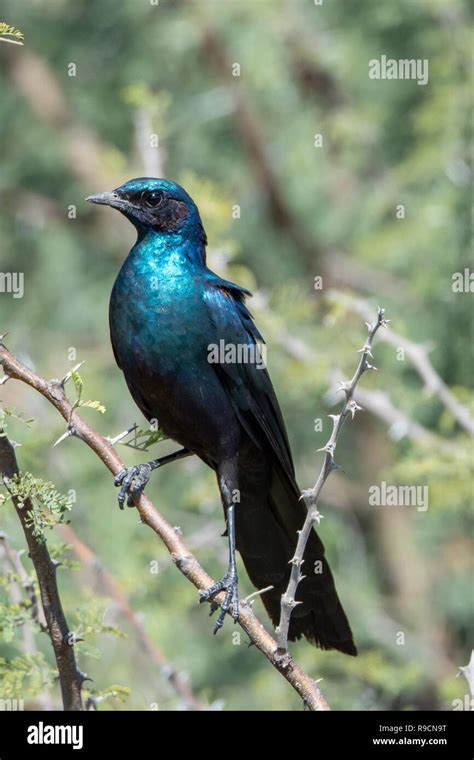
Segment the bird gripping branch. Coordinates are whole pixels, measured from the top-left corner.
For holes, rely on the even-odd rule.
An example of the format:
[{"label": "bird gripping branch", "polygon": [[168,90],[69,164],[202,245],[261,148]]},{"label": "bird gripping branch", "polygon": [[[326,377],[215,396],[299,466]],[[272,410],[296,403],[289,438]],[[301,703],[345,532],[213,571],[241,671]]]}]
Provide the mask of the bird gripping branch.
[{"label": "bird gripping branch", "polygon": [[[250,579],[257,589],[271,588],[262,593],[262,600],[274,624],[278,624],[281,598],[287,585],[297,537],[307,514],[296,483],[291,453],[281,412],[266,368],[260,363],[262,338],[244,301],[249,291],[216,275],[206,267],[206,236],[197,207],[182,187],[165,179],[141,178],[131,180],[112,192],[91,196],[87,200],[117,209],[135,226],[138,236],[114,284],[110,305],[110,329],[114,355],[137,405],[148,420],[157,420],[165,434],[183,447],[173,455],[124,470],[116,477],[121,507],[127,495],[130,503],[144,489],[152,471],[171,461],[194,454],[215,471],[224,508],[229,546],[229,563],[222,580],[201,594],[201,601],[211,600],[222,589],[226,593],[214,630],[221,628],[228,610],[235,619],[238,613],[238,585],[236,549],[240,554]],[[289,640],[304,637],[324,649],[335,649],[354,656],[357,652],[350,627],[338,597],[322,543],[313,529],[305,550],[305,577],[300,581],[289,628]],[[237,360],[211,359],[211,347],[232,346]]]}]

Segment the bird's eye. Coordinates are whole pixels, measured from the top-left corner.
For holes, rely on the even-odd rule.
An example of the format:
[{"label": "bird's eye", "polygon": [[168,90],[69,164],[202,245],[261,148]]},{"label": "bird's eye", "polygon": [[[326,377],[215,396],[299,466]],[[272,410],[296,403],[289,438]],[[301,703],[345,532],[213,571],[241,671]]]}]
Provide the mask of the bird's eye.
[{"label": "bird's eye", "polygon": [[148,192],[144,194],[144,201],[147,205],[151,207],[156,208],[162,204],[164,196],[162,191],[157,190],[157,191]]}]

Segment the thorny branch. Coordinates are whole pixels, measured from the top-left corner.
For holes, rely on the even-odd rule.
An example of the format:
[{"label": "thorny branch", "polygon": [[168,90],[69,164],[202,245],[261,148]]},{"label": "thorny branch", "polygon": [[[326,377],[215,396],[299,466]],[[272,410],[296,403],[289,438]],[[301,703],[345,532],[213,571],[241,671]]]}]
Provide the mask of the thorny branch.
[{"label": "thorny branch", "polygon": [[[21,505],[18,496],[12,495],[12,500],[24,532],[32,562],[37,575],[45,618],[58,669],[63,705],[66,711],[83,711],[81,687],[86,676],[79,671],[77,667],[69,630],[60,599],[56,576],[57,564],[51,559],[46,543],[38,541],[34,533],[34,529],[28,519],[28,514],[34,509],[30,499],[26,498]],[[19,473],[14,447],[5,435],[0,434],[0,471],[7,489],[9,481]]]},{"label": "thorny branch", "polygon": [[[68,423],[70,434],[85,442],[96,454],[115,476],[123,467],[121,460],[108,440],[93,430],[78,414],[65,394],[64,381],[58,380],[46,380],[24,365],[6,349],[4,345],[0,343],[0,361],[6,376],[22,381],[45,397],[60,413]],[[274,667],[292,686],[302,698],[308,711],[330,710],[316,683],[291,657],[280,658],[277,653],[277,643],[253,614],[250,603],[241,602],[238,622],[256,648],[260,650]],[[174,563],[187,579],[199,590],[209,588],[214,582],[191,553],[174,527],[170,525],[156,509],[145,494],[141,494],[134,502],[143,523],[149,526],[161,538],[168,550]],[[215,601],[219,603],[223,601],[223,593],[215,596]]]},{"label": "thorny branch", "polygon": [[317,480],[313,488],[303,492],[303,496],[307,499],[308,512],[303,527],[299,532],[297,544],[293,558],[290,560],[291,570],[288,586],[281,600],[281,610],[280,619],[277,631],[278,656],[283,657],[288,651],[288,633],[291,615],[298,602],[295,598],[298,585],[303,578],[301,570],[304,560],[304,552],[315,521],[319,522],[321,518],[318,508],[319,497],[326,481],[332,471],[338,468],[334,456],[338,438],[346,417],[350,414],[353,419],[355,414],[360,408],[354,398],[354,392],[360,378],[365,371],[377,369],[369,361],[374,337],[380,327],[386,327],[389,321],[384,318],[385,309],[379,308],[376,322],[366,323],[368,328],[368,336],[364,346],[360,349],[361,357],[355,373],[350,381],[341,383],[340,389],[344,392],[345,398],[341,412],[337,415],[330,415],[333,421],[333,428],[330,438],[324,447],[320,451],[326,452],[323,465]]}]

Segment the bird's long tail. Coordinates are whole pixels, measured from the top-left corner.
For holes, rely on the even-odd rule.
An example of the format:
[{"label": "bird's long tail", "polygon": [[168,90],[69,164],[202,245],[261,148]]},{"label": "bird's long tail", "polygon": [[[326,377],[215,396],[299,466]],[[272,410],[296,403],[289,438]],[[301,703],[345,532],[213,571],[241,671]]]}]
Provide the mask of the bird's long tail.
[{"label": "bird's long tail", "polygon": [[[297,539],[297,531],[302,528],[306,514],[306,509],[299,496],[295,482],[291,484],[276,465],[264,463],[261,458],[250,463],[248,459],[239,464],[240,503],[236,506],[236,544],[250,579],[254,586],[260,590],[272,584],[273,589],[262,594],[262,600],[274,625],[279,623],[281,597],[288,583],[291,567],[288,563],[293,556]],[[304,577],[298,586],[296,600],[300,602],[294,609],[290,620],[289,639],[294,640],[303,636],[318,647],[328,650],[333,649],[355,656],[357,651],[346,615],[337,594],[331,571],[324,555],[324,547],[316,532],[312,530],[306,549],[302,569]]]}]

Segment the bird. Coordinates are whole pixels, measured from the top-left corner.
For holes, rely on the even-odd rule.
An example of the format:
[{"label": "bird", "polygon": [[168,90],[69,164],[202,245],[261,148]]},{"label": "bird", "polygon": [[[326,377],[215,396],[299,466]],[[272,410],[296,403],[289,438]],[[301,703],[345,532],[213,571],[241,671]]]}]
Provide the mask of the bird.
[{"label": "bird", "polygon": [[[223,506],[229,549],[228,566],[221,580],[199,593],[202,601],[210,601],[212,613],[220,606],[213,600],[218,592],[225,591],[213,632],[219,631],[228,612],[236,622],[239,610],[237,551],[252,584],[262,592],[261,599],[274,626],[278,625],[282,595],[288,583],[293,554],[307,511],[296,481],[291,451],[283,418],[263,355],[264,341],[247,306],[248,290],[214,273],[206,264],[207,238],[197,205],[183,187],[168,179],[143,177],[132,179],[111,191],[89,196],[86,201],[115,208],[135,227],[137,238],[121,268],[112,289],[109,311],[110,336],[114,355],[134,401],[148,421],[158,421],[160,430],[182,448],[165,457],[121,470],[115,478],[120,508],[126,500],[131,507],[148,482],[153,469],[194,454],[215,472]],[[288,632],[289,642],[303,637],[323,650],[336,650],[355,657],[357,651],[350,626],[338,596],[322,542],[313,528],[304,552],[304,576],[298,586]]]}]

